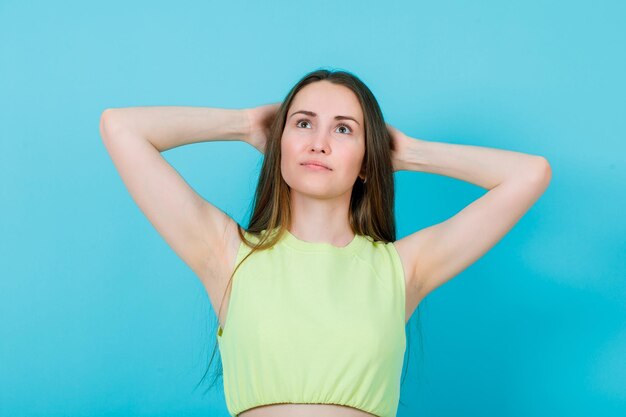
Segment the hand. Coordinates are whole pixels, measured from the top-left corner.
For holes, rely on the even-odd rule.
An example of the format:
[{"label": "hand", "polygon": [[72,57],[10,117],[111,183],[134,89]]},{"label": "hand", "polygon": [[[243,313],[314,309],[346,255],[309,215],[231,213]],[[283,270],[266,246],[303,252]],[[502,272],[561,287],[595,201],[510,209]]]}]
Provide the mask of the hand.
[{"label": "hand", "polygon": [[270,127],[275,118],[276,114],[282,103],[278,102],[279,103],[267,104],[252,108],[244,109],[248,122],[248,127],[247,142],[249,143],[262,153],[265,153],[265,149],[269,134]]},{"label": "hand", "polygon": [[386,123],[387,129],[391,137],[392,161],[394,172],[399,171],[404,169],[402,163],[402,156],[408,141],[410,138],[403,133],[399,130],[390,125],[391,124]]}]

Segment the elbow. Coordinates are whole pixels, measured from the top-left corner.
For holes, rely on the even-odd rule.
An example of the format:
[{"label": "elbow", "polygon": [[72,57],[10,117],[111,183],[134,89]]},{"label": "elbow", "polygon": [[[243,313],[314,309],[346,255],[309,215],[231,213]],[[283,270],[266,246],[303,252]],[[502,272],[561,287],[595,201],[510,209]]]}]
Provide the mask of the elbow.
[{"label": "elbow", "polygon": [[546,183],[546,184],[550,182],[552,176],[552,172],[551,167],[547,159],[542,156],[537,156],[537,176],[539,180]]},{"label": "elbow", "polygon": [[112,135],[118,124],[117,123],[115,113],[115,109],[111,108],[106,108],[102,113],[100,119],[100,123],[99,127],[100,133],[102,140],[105,140]]},{"label": "elbow", "polygon": [[100,134],[103,140],[106,138],[107,126],[109,124],[109,120],[111,116],[112,109],[108,108],[101,113],[99,128]]},{"label": "elbow", "polygon": [[543,192],[547,189],[552,177],[552,172],[551,167],[547,159],[541,156],[537,156],[535,160],[535,164],[531,174],[529,176],[532,185]]}]

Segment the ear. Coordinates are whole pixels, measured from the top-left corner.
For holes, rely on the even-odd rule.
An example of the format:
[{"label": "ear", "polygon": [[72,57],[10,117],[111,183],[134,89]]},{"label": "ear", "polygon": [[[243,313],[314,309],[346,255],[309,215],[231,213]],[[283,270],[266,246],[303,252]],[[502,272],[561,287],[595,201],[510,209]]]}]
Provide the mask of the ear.
[{"label": "ear", "polygon": [[363,157],[361,165],[361,167],[360,171],[358,175],[361,179],[362,180],[366,178],[365,161],[365,157]]}]

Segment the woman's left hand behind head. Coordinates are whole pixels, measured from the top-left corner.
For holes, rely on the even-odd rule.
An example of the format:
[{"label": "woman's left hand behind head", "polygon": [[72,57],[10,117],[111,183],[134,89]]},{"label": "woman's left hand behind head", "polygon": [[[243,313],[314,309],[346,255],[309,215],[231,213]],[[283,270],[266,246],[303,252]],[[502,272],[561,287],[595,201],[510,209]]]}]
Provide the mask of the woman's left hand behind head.
[{"label": "woman's left hand behind head", "polygon": [[387,129],[390,134],[391,140],[392,160],[394,172],[402,170],[402,157],[404,149],[406,143],[409,139],[405,134],[391,125],[386,122]]}]

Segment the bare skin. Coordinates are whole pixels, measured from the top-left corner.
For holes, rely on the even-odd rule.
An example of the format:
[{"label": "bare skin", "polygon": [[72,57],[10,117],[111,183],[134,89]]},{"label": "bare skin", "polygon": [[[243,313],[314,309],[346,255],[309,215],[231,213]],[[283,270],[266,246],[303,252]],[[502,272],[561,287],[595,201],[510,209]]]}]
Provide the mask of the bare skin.
[{"label": "bare skin", "polygon": [[[282,151],[281,170],[286,181],[292,189],[292,210],[295,218],[290,231],[301,240],[313,242],[326,242],[336,246],[345,246],[355,237],[349,226],[348,214],[351,191],[357,175],[362,177],[361,166],[365,150],[364,125],[362,111],[356,97],[347,88],[326,83],[314,83],[300,91],[288,111],[286,124],[281,141]],[[320,417],[370,417],[374,415],[352,407],[332,404],[295,404],[283,403],[259,406],[240,413],[241,417]],[[266,131],[265,123],[271,119],[271,113],[277,109],[277,105],[266,105],[249,111],[251,128],[250,143],[263,153]],[[221,274],[225,286],[234,266],[236,254],[241,242],[235,227],[228,229],[226,256],[228,262]],[[300,163],[308,159],[321,160],[334,170],[329,172],[309,171]],[[230,286],[224,300],[220,324],[225,328],[231,289]],[[418,302],[407,302],[406,323]],[[334,120],[334,115],[353,116],[355,120]],[[292,114],[299,110],[313,111],[317,115]],[[409,293],[407,299],[414,300],[417,294]]]},{"label": "bare skin", "polygon": [[[239,414],[240,417],[370,417],[374,415],[361,410],[346,406],[329,404],[272,404],[257,407],[247,410]],[[241,242],[240,238],[235,229],[229,231],[228,239],[229,243],[227,251],[227,257],[229,264],[234,264],[237,251]],[[413,291],[406,294],[406,306],[405,323],[408,321],[419,302],[417,299],[417,293]],[[219,319],[220,325],[224,328],[227,321],[227,314],[232,285],[225,294],[221,317]],[[222,291],[225,289],[226,283],[232,271],[226,267],[220,275],[224,284]],[[401,258],[403,263],[405,262],[400,251]]]},{"label": "bare skin", "polygon": [[[408,235],[394,242],[404,268],[406,295],[405,324],[425,296],[457,275],[483,255],[501,239],[543,193],[551,178],[550,167],[543,157],[496,149],[425,141],[407,136],[392,126],[387,125],[393,140],[393,163],[395,171],[402,170],[429,172],[461,179],[485,188],[488,192],[447,220]],[[283,135],[282,152],[291,159],[282,161],[282,173],[292,189],[297,188],[293,202],[296,210],[294,227],[290,231],[303,241],[325,242],[342,247],[354,237],[345,226],[349,186],[361,173],[359,169],[363,138],[341,140],[340,135],[346,130],[337,130],[333,117],[338,114],[362,117],[347,91],[319,83],[321,95],[309,94],[303,102],[289,110],[288,116],[302,108],[318,113],[317,119],[290,127],[286,126]],[[245,417],[295,416],[299,417],[324,415],[329,417],[368,416],[372,414],[349,407],[313,404],[279,404],[254,408],[239,414]],[[304,181],[297,174],[303,156],[322,160],[338,170],[332,181],[328,181],[328,176],[309,174]],[[230,269],[240,243],[236,230],[232,228],[229,233],[226,257],[230,262],[223,271],[230,276]],[[266,108],[259,110],[253,109],[250,113],[250,127],[257,132],[261,131],[255,111],[263,112]],[[227,301],[220,324],[226,323]],[[335,221],[328,227],[328,214],[333,214]],[[307,214],[299,216],[298,209]],[[305,217],[308,222],[297,222]]]},{"label": "bare skin", "polygon": [[[240,242],[235,221],[197,194],[163,158],[159,152],[195,142],[213,140],[244,140],[263,153],[270,123],[278,107],[278,103],[244,110],[190,107],[148,107],[108,109],[102,115],[100,128],[104,143],[126,186],[141,210],[176,253],[193,269],[204,284],[221,326],[226,329],[230,286],[221,309],[219,304],[232,272]],[[452,177],[475,184],[488,190],[485,194],[445,221],[415,232],[393,243],[400,256],[405,275],[406,301],[405,323],[409,319],[421,300],[432,291],[447,282],[482,256],[506,234],[541,195],[549,184],[551,169],[545,158],[500,149],[426,141],[409,137],[388,124],[392,142],[394,170],[426,172]],[[294,222],[288,230],[299,239],[311,242],[324,242],[340,247],[345,246],[355,236],[347,226],[347,203],[352,184],[366,173],[360,171],[363,153],[362,114],[349,89],[316,82],[300,91],[288,113],[306,109],[317,114],[290,118],[284,130],[281,145],[281,173],[293,191]],[[239,413],[243,417],[295,416],[364,417],[372,414],[351,407],[328,404],[267,404]],[[320,160],[332,168],[330,173],[301,166],[306,159]],[[338,115],[354,117],[358,123],[334,119]]]},{"label": "bare skin", "polygon": [[271,405],[266,405],[249,409],[237,415],[241,417],[333,417],[371,417],[375,415],[350,407],[331,404],[275,404]]}]

